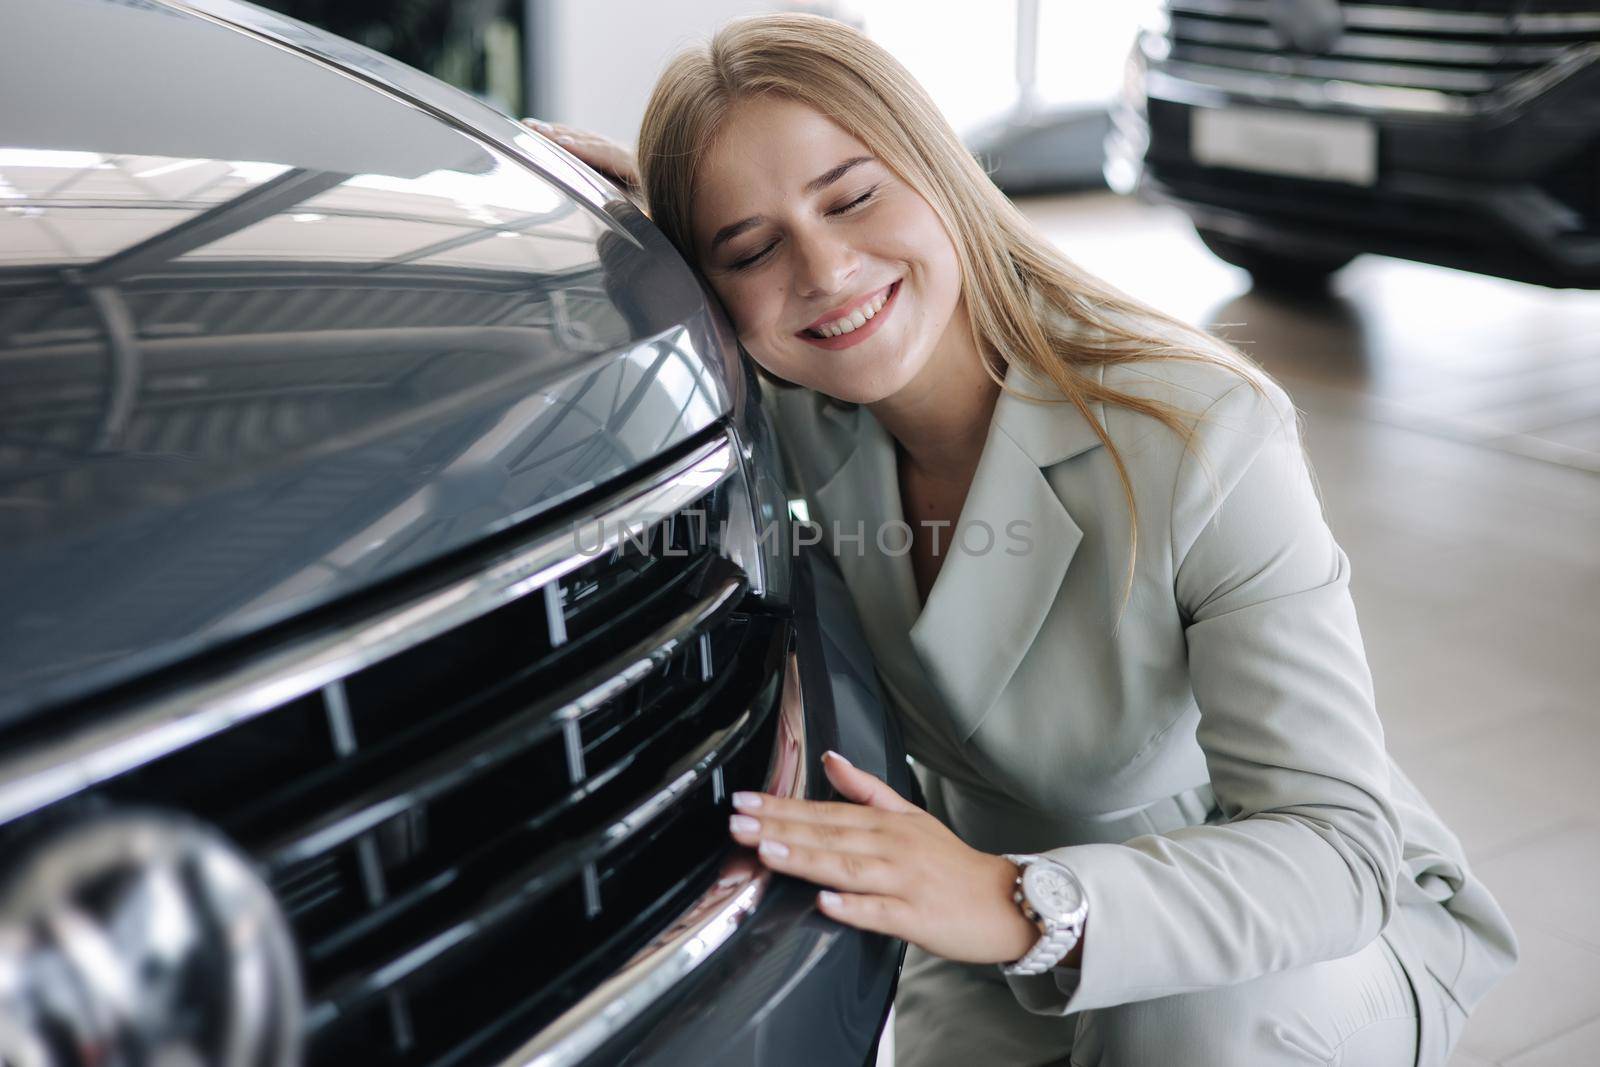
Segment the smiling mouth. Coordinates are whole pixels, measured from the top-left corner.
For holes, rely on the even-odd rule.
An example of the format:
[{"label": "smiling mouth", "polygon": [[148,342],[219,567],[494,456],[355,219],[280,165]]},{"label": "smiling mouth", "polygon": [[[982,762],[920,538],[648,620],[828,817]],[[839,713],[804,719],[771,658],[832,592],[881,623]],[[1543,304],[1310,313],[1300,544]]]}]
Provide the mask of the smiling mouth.
[{"label": "smiling mouth", "polygon": [[867,300],[863,302],[849,314],[836,319],[820,328],[809,327],[799,331],[800,335],[817,340],[829,340],[848,335],[866,326],[885,306],[893,296],[899,283],[898,279]]}]

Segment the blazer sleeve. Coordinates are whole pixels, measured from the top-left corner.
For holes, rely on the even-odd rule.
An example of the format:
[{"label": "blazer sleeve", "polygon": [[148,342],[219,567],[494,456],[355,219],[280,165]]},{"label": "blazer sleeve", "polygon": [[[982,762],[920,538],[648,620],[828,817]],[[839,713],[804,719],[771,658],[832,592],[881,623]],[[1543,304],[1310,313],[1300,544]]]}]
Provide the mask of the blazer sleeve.
[{"label": "blazer sleeve", "polygon": [[1062,1014],[1243,982],[1265,974],[1354,953],[1376,938],[1393,913],[1402,848],[1400,823],[1389,793],[1388,762],[1369,671],[1349,590],[1349,562],[1325,523],[1300,444],[1293,406],[1283,391],[1268,381],[1264,397],[1246,382],[1225,394],[1208,408],[1192,448],[1179,463],[1171,503],[1175,596],[1185,625],[1192,689],[1199,711],[1197,735],[1225,821],[1136,837],[1122,843],[1065,846],[1048,853],[1076,873],[1087,891],[1089,910],[1080,969],[1007,979],[1020,1004],[1039,1014]]}]

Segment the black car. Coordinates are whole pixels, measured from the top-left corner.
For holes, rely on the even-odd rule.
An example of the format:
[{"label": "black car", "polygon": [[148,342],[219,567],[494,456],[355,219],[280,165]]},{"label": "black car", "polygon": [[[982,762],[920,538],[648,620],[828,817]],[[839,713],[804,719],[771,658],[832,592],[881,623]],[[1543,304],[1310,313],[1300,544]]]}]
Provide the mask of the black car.
[{"label": "black car", "polygon": [[1252,271],[1258,283],[1288,285],[1317,282],[1361,252],[1380,253],[1552,286],[1600,288],[1600,3],[1595,0],[1168,0],[1157,23],[1141,31],[1107,145],[1106,177],[1115,190],[1144,192],[1188,212],[1205,243],[1222,258]]},{"label": "black car", "polygon": [[772,877],[727,838],[728,795],[738,788],[827,797],[819,754],[833,747],[906,792],[912,785],[848,596],[831,560],[791,539],[788,492],[754,374],[713,297],[665,239],[617,189],[502,114],[382,56],[234,0],[12,0],[0,39],[0,580],[0,1061],[9,1064],[854,1064],[871,1062],[904,946],[821,918],[810,886]]}]

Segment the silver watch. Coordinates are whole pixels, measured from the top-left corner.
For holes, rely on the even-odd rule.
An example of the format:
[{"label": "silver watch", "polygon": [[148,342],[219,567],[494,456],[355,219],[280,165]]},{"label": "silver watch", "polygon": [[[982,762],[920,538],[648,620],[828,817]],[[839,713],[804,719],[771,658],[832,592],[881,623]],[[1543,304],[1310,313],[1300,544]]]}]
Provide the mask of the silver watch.
[{"label": "silver watch", "polygon": [[1002,973],[1008,975],[1033,975],[1045,973],[1061,961],[1078,942],[1086,919],[1088,904],[1082,884],[1068,868],[1043,856],[1007,854],[1003,857],[1019,866],[1013,897],[1025,916],[1039,928],[1041,936],[1029,951],[1014,963],[1002,965]]}]

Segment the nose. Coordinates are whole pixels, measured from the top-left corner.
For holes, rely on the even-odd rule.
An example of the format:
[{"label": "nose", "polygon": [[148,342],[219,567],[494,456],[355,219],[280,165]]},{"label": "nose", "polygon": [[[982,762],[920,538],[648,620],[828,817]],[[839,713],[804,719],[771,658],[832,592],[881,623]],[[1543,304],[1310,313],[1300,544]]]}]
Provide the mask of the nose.
[{"label": "nose", "polygon": [[825,228],[815,228],[793,237],[796,266],[796,283],[799,295],[807,298],[828,296],[842,291],[858,270],[859,258],[847,242]]}]

